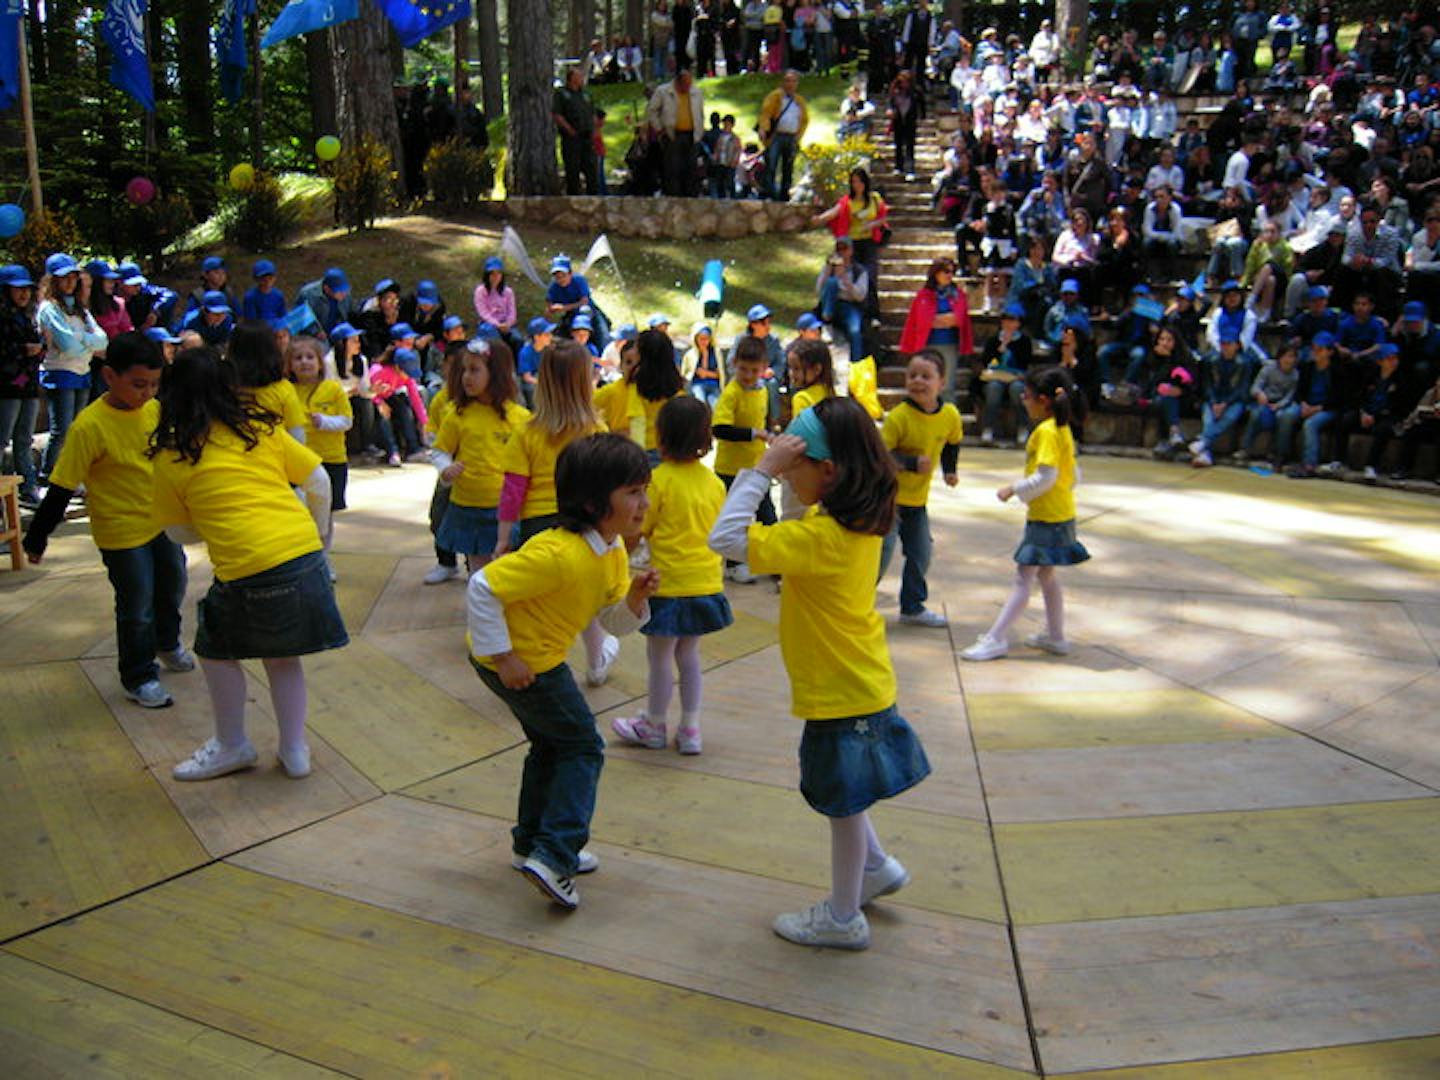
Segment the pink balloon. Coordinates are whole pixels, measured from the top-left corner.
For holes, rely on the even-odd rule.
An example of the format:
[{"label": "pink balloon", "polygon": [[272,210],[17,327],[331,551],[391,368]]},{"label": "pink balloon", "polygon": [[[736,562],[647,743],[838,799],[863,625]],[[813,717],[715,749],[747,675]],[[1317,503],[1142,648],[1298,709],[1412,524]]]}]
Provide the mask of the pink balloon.
[{"label": "pink balloon", "polygon": [[125,190],[127,199],[135,206],[143,206],[149,203],[155,198],[156,192],[155,184],[148,178],[141,176],[135,176],[127,185]]}]

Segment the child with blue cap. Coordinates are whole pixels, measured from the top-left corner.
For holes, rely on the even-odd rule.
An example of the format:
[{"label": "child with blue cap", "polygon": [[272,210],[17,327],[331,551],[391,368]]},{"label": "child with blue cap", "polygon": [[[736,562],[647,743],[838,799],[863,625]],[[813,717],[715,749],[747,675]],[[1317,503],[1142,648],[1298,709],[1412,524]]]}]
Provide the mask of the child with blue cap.
[{"label": "child with blue cap", "polygon": [[276,288],[277,276],[277,265],[269,259],[260,259],[254,265],[252,273],[256,284],[244,294],[241,308],[243,318],[264,320],[277,329],[284,323],[287,307],[283,293]]}]

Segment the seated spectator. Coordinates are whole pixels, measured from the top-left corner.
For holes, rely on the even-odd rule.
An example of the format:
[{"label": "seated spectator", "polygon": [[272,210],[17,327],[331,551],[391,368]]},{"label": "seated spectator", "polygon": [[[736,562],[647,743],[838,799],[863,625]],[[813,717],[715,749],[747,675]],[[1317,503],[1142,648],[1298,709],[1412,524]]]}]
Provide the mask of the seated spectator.
[{"label": "seated spectator", "polygon": [[1243,356],[1240,338],[1233,325],[1227,323],[1220,330],[1218,350],[1206,356],[1202,363],[1202,434],[1189,445],[1194,467],[1208,467],[1213,465],[1212,449],[1216,441],[1243,417],[1252,379],[1252,366]]},{"label": "seated spectator", "polygon": [[1359,210],[1359,225],[1352,225],[1347,232],[1343,261],[1337,273],[1337,301],[1342,307],[1359,292],[1364,291],[1381,300],[1380,310],[1392,316],[1398,310],[1402,293],[1401,254],[1401,238],[1395,229],[1383,221],[1381,208],[1373,202],[1367,202]]},{"label": "seated spectator", "polygon": [[1248,417],[1237,458],[1243,462],[1253,456],[1254,444],[1260,432],[1271,432],[1271,465],[1278,470],[1284,462],[1278,455],[1278,440],[1275,434],[1278,416],[1293,403],[1299,380],[1298,351],[1294,345],[1281,346],[1274,359],[1266,361],[1261,367],[1250,387],[1251,402],[1248,407]]},{"label": "seated spectator", "polygon": [[1215,223],[1209,229],[1212,248],[1206,272],[1207,284],[1213,288],[1215,283],[1224,279],[1237,278],[1243,273],[1245,256],[1248,250],[1251,228],[1252,210],[1239,187],[1227,187],[1215,211]]},{"label": "seated spectator", "polygon": [[1333,289],[1343,259],[1346,231],[1346,225],[1336,218],[1328,227],[1322,243],[1303,252],[1298,260],[1286,292],[1285,311],[1291,317],[1308,301],[1310,290],[1316,287],[1325,287],[1327,298]]},{"label": "seated spectator", "polygon": [[1171,187],[1162,184],[1154,190],[1152,201],[1145,207],[1141,232],[1144,245],[1145,264],[1152,280],[1170,281],[1176,276],[1177,257],[1181,249],[1181,212],[1174,200]]},{"label": "seated spectator", "polygon": [[1330,289],[1323,285],[1314,285],[1307,289],[1305,307],[1291,318],[1291,336],[1299,347],[1302,360],[1308,358],[1310,346],[1316,336],[1323,331],[1339,336],[1341,314],[1338,310],[1329,306]]},{"label": "seated spectator", "polygon": [[1182,410],[1197,393],[1199,381],[1191,353],[1172,326],[1163,325],[1158,328],[1147,355],[1126,373],[1126,380],[1137,388],[1137,403],[1158,414],[1161,422],[1160,433],[1154,451],[1157,457],[1169,457],[1183,448],[1184,440],[1180,425]]},{"label": "seated spectator", "polygon": [[[1136,385],[1139,381],[1135,374],[1143,363],[1150,348],[1156,327],[1156,321],[1137,308],[1149,304],[1151,292],[1148,286],[1142,283],[1133,287],[1130,302],[1116,321],[1113,340],[1100,349],[1098,356],[1102,399],[1113,399],[1118,384]],[[1123,404],[1130,404],[1134,394],[1127,392]]]},{"label": "seated spectator", "polygon": [[1184,190],[1185,178],[1183,168],[1176,163],[1175,149],[1168,145],[1162,145],[1159,151],[1158,162],[1149,169],[1144,184],[1145,193],[1152,198],[1161,187],[1169,189],[1173,197]]},{"label": "seated spectator", "polygon": [[1199,355],[1202,351],[1201,342],[1204,335],[1204,319],[1209,307],[1209,301],[1189,284],[1182,284],[1177,290],[1175,297],[1166,310],[1161,324],[1173,329],[1190,355]]},{"label": "seated spectator", "polygon": [[1071,207],[1069,226],[1062,231],[1056,241],[1052,255],[1052,261],[1058,275],[1077,285],[1080,295],[1094,314],[1099,312],[1100,296],[1096,275],[1100,249],[1100,239],[1093,229],[1089,212],[1082,207]]},{"label": "seated spectator", "polygon": [[1059,332],[1059,342],[1057,348],[1056,364],[1065,369],[1087,403],[1093,404],[1098,398],[1099,389],[1093,341],[1090,334],[1088,320],[1082,312],[1079,316],[1068,316]]},{"label": "seated spectator", "polygon": [[1073,278],[1067,278],[1060,283],[1059,298],[1047,311],[1044,322],[1044,339],[1051,347],[1059,347],[1066,326],[1078,326],[1088,339],[1092,334],[1088,311],[1082,302],[1079,282]]},{"label": "seated spectator", "polygon": [[1406,295],[1409,300],[1422,303],[1429,314],[1440,310],[1440,207],[1433,207],[1426,211],[1424,218],[1424,227],[1413,235],[1410,248],[1406,255]]},{"label": "seated spectator", "polygon": [[1405,304],[1401,318],[1394,329],[1393,339],[1400,349],[1399,369],[1401,380],[1401,394],[1398,412],[1404,416],[1409,413],[1440,372],[1440,330],[1429,320],[1425,306],[1416,300]]},{"label": "seated spectator", "polygon": [[852,83],[840,106],[840,122],[837,126],[836,137],[841,140],[855,136],[865,136],[869,134],[871,120],[875,114],[877,107],[865,97],[863,87],[858,82]]},{"label": "seated spectator", "polygon": [[1402,393],[1398,372],[1399,350],[1395,344],[1385,343],[1377,351],[1374,359],[1358,373],[1355,394],[1336,424],[1331,474],[1337,474],[1348,466],[1348,448],[1350,436],[1357,433],[1370,436],[1370,445],[1365,458],[1364,476],[1367,481],[1375,480],[1397,423],[1404,419],[1405,414],[1399,411]]},{"label": "seated spectator", "polygon": [[1048,245],[1043,235],[1029,234],[1020,236],[1019,245],[1022,256],[1014,266],[1006,304],[1019,304],[1024,313],[1024,325],[1031,336],[1039,336],[1043,334],[1045,316],[1057,293],[1056,277],[1048,259]]},{"label": "seated spectator", "polygon": [[924,348],[935,349],[944,358],[945,368],[942,395],[953,394],[959,355],[969,356],[974,352],[973,333],[966,293],[955,284],[955,262],[945,258],[937,258],[931,263],[925,284],[912,301],[900,339],[899,352],[910,355]]},{"label": "seated spectator", "polygon": [[1065,229],[1069,218],[1064,195],[1060,188],[1059,175],[1053,171],[1046,171],[1041,176],[1040,184],[1025,195],[1017,213],[1017,227],[1024,232],[1051,242]]},{"label": "seated spectator", "polygon": [[999,332],[986,342],[980,354],[981,368],[979,377],[984,386],[984,405],[982,421],[982,443],[991,444],[1000,425],[1002,411],[1007,398],[1016,420],[1016,445],[1023,446],[1029,434],[1028,415],[1023,405],[1024,375],[1032,361],[1032,343],[1023,330],[1024,310],[1019,304],[1007,304],[1001,315]]},{"label": "seated spectator", "polygon": [[1247,359],[1259,361],[1266,358],[1256,341],[1258,322],[1255,313],[1244,304],[1244,289],[1237,280],[1226,280],[1221,287],[1221,302],[1214,312],[1206,334],[1209,351],[1218,355],[1226,331],[1233,332]]},{"label": "seated spectator", "polygon": [[1296,425],[1300,426],[1302,434],[1301,460],[1286,473],[1293,478],[1304,479],[1316,477],[1320,453],[1320,437],[1343,410],[1343,390],[1340,384],[1340,373],[1334,365],[1336,339],[1323,331],[1311,344],[1311,360],[1303,366],[1294,399],[1291,405],[1278,414],[1273,455],[1283,461],[1290,450]]},{"label": "seated spectator", "polygon": [[1375,359],[1379,347],[1388,341],[1388,326],[1385,320],[1375,314],[1375,302],[1370,293],[1362,291],[1354,295],[1351,312],[1341,318],[1335,351],[1337,361],[1344,366],[1351,367]]},{"label": "seated spectator", "polygon": [[[1401,449],[1398,467],[1391,474],[1392,479],[1402,480],[1408,478],[1414,470],[1416,458],[1422,445],[1440,446],[1440,376],[1437,376],[1435,383],[1426,390],[1414,407],[1396,427],[1396,434],[1401,438]],[[1440,463],[1433,477],[1434,481],[1440,484]]]},{"label": "seated spectator", "polygon": [[1281,235],[1279,226],[1273,219],[1261,226],[1260,233],[1247,255],[1242,285],[1251,290],[1250,306],[1260,324],[1270,321],[1281,283],[1288,283],[1294,262],[1294,256],[1287,242]]},{"label": "seated spectator", "polygon": [[864,324],[865,308],[869,291],[869,279],[865,269],[854,257],[854,243],[847,235],[836,238],[834,251],[820,272],[816,283],[821,319],[839,327],[848,340],[852,362],[867,356],[864,345]]}]

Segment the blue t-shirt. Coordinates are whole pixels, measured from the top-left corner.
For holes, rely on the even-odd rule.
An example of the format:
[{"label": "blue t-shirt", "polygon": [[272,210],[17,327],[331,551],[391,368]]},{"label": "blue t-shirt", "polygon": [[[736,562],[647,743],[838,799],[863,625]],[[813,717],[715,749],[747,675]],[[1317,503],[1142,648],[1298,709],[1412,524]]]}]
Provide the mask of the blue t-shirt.
[{"label": "blue t-shirt", "polygon": [[562,287],[552,278],[551,282],[547,289],[546,296],[548,302],[556,304],[572,304],[582,300],[588,300],[592,294],[585,278],[579,274],[573,274],[569,285]]},{"label": "blue t-shirt", "polygon": [[540,352],[528,341],[522,347],[517,358],[517,370],[521,375],[528,374],[533,375],[537,373],[540,360]]},{"label": "blue t-shirt", "polygon": [[[953,326],[944,328],[932,326],[926,344],[937,345],[958,345],[959,339],[958,328]],[[936,312],[937,316],[952,313],[951,291],[947,288],[937,291],[937,305]]]},{"label": "blue t-shirt", "polygon": [[253,287],[245,293],[242,303],[242,314],[245,319],[262,319],[277,327],[282,324],[287,311],[285,299],[282,293],[273,288],[268,292],[263,292],[257,287]]},{"label": "blue t-shirt", "polygon": [[1386,330],[1382,321],[1373,315],[1362,323],[1352,313],[1342,317],[1338,336],[1340,345],[1354,352],[1361,352],[1387,340]]}]

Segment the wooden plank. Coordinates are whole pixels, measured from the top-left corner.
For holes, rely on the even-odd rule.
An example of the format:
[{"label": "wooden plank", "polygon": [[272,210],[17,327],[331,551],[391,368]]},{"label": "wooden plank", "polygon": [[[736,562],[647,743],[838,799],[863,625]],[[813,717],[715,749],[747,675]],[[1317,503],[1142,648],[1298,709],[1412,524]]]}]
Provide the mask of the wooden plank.
[{"label": "wooden plank", "polygon": [[[1296,1050],[1341,1043],[1435,1035],[1440,1024],[1440,895],[1421,896],[1018,929],[1017,939],[1041,1057],[1047,1073]],[[1337,1074],[1394,1078],[1437,1058],[1437,1047],[1421,1045],[1368,1055],[1358,1046],[1345,1056],[1358,1071]],[[1206,1069],[1176,1076],[1288,1076],[1295,1071],[1227,1070],[1205,1061]],[[1384,1071],[1392,1052],[1402,1071]],[[1318,1070],[1304,1075],[1328,1077],[1336,1073]],[[1143,1074],[1166,1078],[1164,1070]],[[1332,1051],[1320,1051],[1318,1065]]]},{"label": "wooden plank", "polygon": [[1066,1074],[1068,1080],[1311,1080],[1317,1076],[1333,1080],[1431,1080],[1440,1073],[1440,1038],[1418,1038],[1220,1059]]},{"label": "wooden plank", "polygon": [[1420,632],[1434,656],[1440,660],[1440,604],[1424,603],[1408,603],[1404,605],[1407,613]]},{"label": "wooden plank", "polygon": [[8,622],[5,633],[6,646],[0,659],[0,667],[10,668],[77,658],[114,631],[113,593],[104,575],[87,573],[63,577],[53,589],[37,593],[21,592],[19,608]]},{"label": "wooden plank", "polygon": [[1292,733],[1283,727],[1192,689],[1140,689],[1127,693],[986,693],[969,692],[967,700],[977,748],[983,752],[1025,749],[1214,742],[1289,737]]},{"label": "wooden plank", "polygon": [[0,711],[0,849],[5,852],[4,888],[0,892],[0,939],[28,930],[204,863],[207,855],[151,776],[76,663],[55,663],[12,669],[5,674],[5,708]]},{"label": "wooden plank", "polygon": [[172,1077],[182,1080],[195,1077],[242,1078],[260,1075],[287,1078],[319,1078],[339,1074],[242,1038],[228,1034],[6,953],[0,953],[0,1058],[11,1077]]},{"label": "wooden plank", "polygon": [[256,678],[249,683],[247,731],[260,756],[257,768],[201,783],[174,781],[170,770],[214,733],[210,699],[200,672],[167,676],[167,684],[176,696],[177,706],[163,710],[144,709],[125,698],[108,660],[94,658],[80,663],[144,762],[209,853],[217,857],[305,825],[379,795],[380,791],[313,731],[307,733],[312,752],[312,775],[298,782],[287,777],[277,762],[278,732],[266,687]]},{"label": "wooden plank", "polygon": [[[1119,697],[1130,693],[1172,689],[1176,684],[1117,652],[1091,643],[1080,642],[1070,655],[1061,657],[1026,647],[1019,641],[1024,634],[1018,630],[1012,634],[1011,651],[1005,659],[987,662],[959,661],[959,676],[968,700],[975,695],[1028,693],[1038,687],[1044,687],[1047,692],[1083,694],[1103,693]],[[971,641],[956,633],[957,651],[969,646]]]},{"label": "wooden plank", "polygon": [[982,761],[991,817],[998,822],[1028,822],[1259,809],[1427,797],[1434,791],[1308,739],[1263,739],[1202,744],[1125,747],[1008,750],[985,753]]},{"label": "wooden plank", "polygon": [[336,601],[352,639],[360,634],[377,602],[395,571],[398,560],[391,555],[357,554],[333,550],[329,557],[337,576],[335,587]]},{"label": "wooden plank", "polygon": [[433,587],[424,585],[421,578],[435,564],[434,557],[415,556],[398,559],[366,621],[349,626],[353,637],[362,631],[368,635],[385,632],[446,627],[463,636],[465,623],[465,601],[466,583],[462,561],[460,577]]},{"label": "wooden plank", "polygon": [[995,832],[1012,918],[1017,925],[1194,912],[1440,892],[1440,797],[1401,801],[1259,811],[997,826]]},{"label": "wooden plank", "polygon": [[590,847],[601,859],[601,871],[582,879],[582,907],[576,918],[541,919],[533,891],[511,870],[509,826],[498,820],[399,796],[389,797],[235,857],[239,865],[344,896],[555,955],[809,1019],[828,1021],[842,1016],[845,1027],[897,1041],[1024,1068],[1033,1062],[1006,933],[1003,927],[881,902],[871,907],[872,943],[863,965],[852,965],[843,979],[834,978],[834,964],[819,950],[797,950],[769,932],[772,916],[813,903],[813,889],[598,843]]},{"label": "wooden plank", "polygon": [[1313,733],[1316,738],[1434,789],[1440,790],[1440,726],[1435,723],[1436,703],[1440,701],[1440,673],[1432,672],[1369,705],[1322,727]]},{"label": "wooden plank", "polygon": [[[506,944],[225,865],[217,865],[13,945],[12,951],[110,989],[337,1070],[364,1075],[589,1075],[732,1076],[783,1071],[792,1076],[829,1078],[842,1073],[896,1077],[935,1072],[976,1078],[1015,1075],[1008,1070],[788,1016]],[[537,922],[563,920],[531,899]]]},{"label": "wooden plank", "polygon": [[[592,834],[605,842],[821,888],[828,887],[830,878],[828,830],[823,819],[808,808],[798,791],[613,758],[603,773]],[[930,910],[1003,923],[1004,917],[988,831],[982,823],[880,804],[874,810],[875,823],[885,845],[918,871],[901,902]],[[524,750],[516,749],[406,790],[416,797],[512,821]]]},{"label": "wooden plank", "polygon": [[1119,642],[1107,640],[1107,647],[1154,672],[1190,685],[1198,685],[1285,652],[1294,646],[1294,641],[1230,630],[1218,631],[1212,627],[1178,623],[1159,628],[1156,633],[1131,637]]}]

